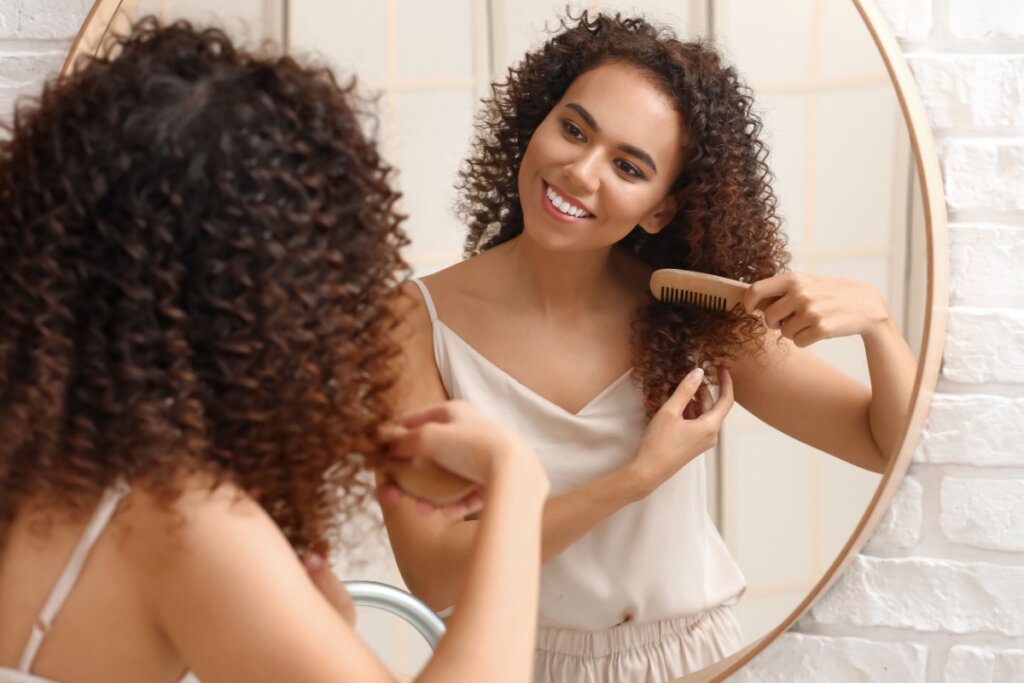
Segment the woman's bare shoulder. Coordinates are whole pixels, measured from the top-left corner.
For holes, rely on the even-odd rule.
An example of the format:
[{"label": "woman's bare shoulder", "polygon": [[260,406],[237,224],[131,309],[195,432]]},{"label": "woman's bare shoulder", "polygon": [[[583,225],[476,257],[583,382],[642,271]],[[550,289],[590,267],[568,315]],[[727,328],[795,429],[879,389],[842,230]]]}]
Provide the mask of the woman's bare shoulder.
[{"label": "woman's bare shoulder", "polygon": [[[451,297],[459,297],[474,291],[478,291],[494,258],[492,251],[500,251],[500,247],[493,250],[472,256],[417,279],[426,287],[429,297],[436,304],[446,305]],[[413,329],[429,328],[429,312],[423,292],[415,282],[408,280],[401,285],[401,294],[397,302],[399,316],[403,323]]]},{"label": "woman's bare shoulder", "polygon": [[230,481],[215,486],[212,478],[197,475],[185,477],[181,495],[168,505],[143,487],[134,487],[128,510],[135,546],[136,572],[151,617],[183,664],[204,681],[357,680],[385,680],[381,670],[349,626],[316,589],[294,549],[258,502]]},{"label": "woman's bare shoulder", "polygon": [[473,319],[481,315],[485,316],[496,307],[503,307],[508,304],[507,297],[513,288],[498,285],[510,279],[505,258],[509,243],[505,243],[452,265],[423,278],[423,282],[429,289],[440,318],[448,324],[458,323],[461,318]]},{"label": "woman's bare shoulder", "polygon": [[502,260],[502,255],[505,250],[502,245],[495,248],[467,258],[422,278],[423,282],[429,287],[432,294],[437,291],[439,296],[446,296],[457,295],[479,291],[482,284],[489,280],[493,281],[494,270]]},{"label": "woman's bare shoulder", "polygon": [[183,565],[196,560],[195,554],[207,554],[244,543],[253,543],[283,550],[290,548],[283,534],[263,508],[241,488],[229,481],[219,481],[205,471],[179,475],[175,482],[179,494],[172,499],[143,483],[133,485],[132,491],[113,523],[123,551],[140,569],[154,576],[178,569]]}]

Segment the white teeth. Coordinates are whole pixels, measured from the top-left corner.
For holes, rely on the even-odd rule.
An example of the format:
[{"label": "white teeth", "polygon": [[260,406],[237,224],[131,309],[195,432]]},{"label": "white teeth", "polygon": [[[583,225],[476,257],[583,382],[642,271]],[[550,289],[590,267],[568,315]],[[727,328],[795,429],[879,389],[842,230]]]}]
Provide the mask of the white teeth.
[{"label": "white teeth", "polygon": [[587,212],[575,207],[569,202],[560,196],[548,185],[546,194],[553,204],[560,212],[579,218],[590,215]]}]

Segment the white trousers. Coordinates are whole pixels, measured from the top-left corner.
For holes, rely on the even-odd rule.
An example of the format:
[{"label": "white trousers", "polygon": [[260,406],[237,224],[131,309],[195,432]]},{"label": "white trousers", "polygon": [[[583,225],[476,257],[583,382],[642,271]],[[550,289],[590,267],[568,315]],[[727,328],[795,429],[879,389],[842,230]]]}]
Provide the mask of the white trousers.
[{"label": "white trousers", "polygon": [[692,617],[644,623],[625,623],[607,630],[594,632],[552,628],[539,628],[534,663],[534,683],[663,683],[703,668],[739,650],[744,644],[742,633],[731,606],[723,604]]}]

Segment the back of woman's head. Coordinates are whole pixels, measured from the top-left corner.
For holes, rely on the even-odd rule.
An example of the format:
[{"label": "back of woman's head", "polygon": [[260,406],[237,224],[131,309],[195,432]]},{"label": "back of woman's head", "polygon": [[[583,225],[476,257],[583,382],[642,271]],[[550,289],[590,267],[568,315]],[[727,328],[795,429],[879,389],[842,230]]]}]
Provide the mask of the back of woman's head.
[{"label": "back of woman's head", "polygon": [[306,68],[287,57],[264,57],[236,48],[222,32],[145,19],[126,37],[18,110],[0,153],[0,527],[30,497],[85,509],[119,476],[145,482],[169,501],[177,495],[176,476],[184,470],[208,470],[254,494],[297,546],[312,543],[329,531],[340,496],[363,497],[353,481],[359,452],[366,452],[387,409],[383,394],[390,385],[389,305],[404,242],[385,165],[361,130],[351,86],[340,88],[327,70]]},{"label": "back of woman's head", "polygon": [[[652,268],[690,269],[750,282],[778,273],[788,260],[761,134],[762,124],[753,110],[753,98],[737,73],[708,42],[678,40],[672,32],[638,17],[584,13],[563,20],[559,32],[509,70],[506,82],[496,85],[478,120],[475,147],[460,174],[460,213],[470,228],[465,250],[468,256],[508,241],[522,232],[523,213],[517,184],[521,162],[534,132],[580,74],[611,61],[634,67],[670,99],[682,119],[682,172],[670,188],[678,210],[667,226],[655,235],[637,227],[619,244]],[[756,317],[719,314],[685,307],[663,305],[652,301],[638,316],[634,363],[651,410],[656,409],[693,365],[709,365],[733,356],[740,347],[765,333]]]}]

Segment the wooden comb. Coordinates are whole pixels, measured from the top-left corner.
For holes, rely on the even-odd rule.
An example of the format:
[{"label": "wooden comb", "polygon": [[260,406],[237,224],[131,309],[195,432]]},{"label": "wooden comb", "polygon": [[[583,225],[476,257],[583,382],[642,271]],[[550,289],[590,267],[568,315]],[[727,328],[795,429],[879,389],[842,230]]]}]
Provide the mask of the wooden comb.
[{"label": "wooden comb", "polygon": [[457,502],[479,487],[479,485],[443,468],[427,458],[417,457],[409,459],[383,458],[380,465],[381,472],[401,490],[412,497],[438,506]]},{"label": "wooden comb", "polygon": [[650,280],[651,293],[662,302],[674,304],[686,304],[712,310],[729,312],[741,301],[750,284],[726,278],[693,271],[670,269],[660,269],[653,273]]}]

